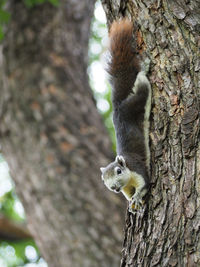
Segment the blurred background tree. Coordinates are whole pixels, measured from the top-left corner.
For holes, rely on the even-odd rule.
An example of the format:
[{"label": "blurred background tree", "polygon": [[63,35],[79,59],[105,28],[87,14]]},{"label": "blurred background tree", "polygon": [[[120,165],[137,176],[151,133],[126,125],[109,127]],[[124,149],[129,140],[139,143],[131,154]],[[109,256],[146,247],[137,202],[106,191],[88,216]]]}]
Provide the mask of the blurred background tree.
[{"label": "blurred background tree", "polygon": [[[22,204],[16,195],[14,183],[11,178],[9,173],[9,169],[8,165],[0,153],[0,266],[3,267],[28,266],[36,266],[43,267],[47,266],[44,260],[40,258],[38,249],[30,233],[26,228],[25,217],[24,210]],[[26,265],[30,263],[33,265]]]},{"label": "blurred background tree", "polygon": [[[26,227],[26,221],[23,207],[15,192],[15,186],[9,174],[9,168],[1,153],[0,156],[0,209],[1,213],[0,222],[0,236],[1,240],[0,245],[0,266],[4,267],[27,266],[31,267],[35,266],[44,267],[48,264],[41,258],[37,247]],[[89,63],[88,72],[90,79],[90,84],[93,90],[99,112],[102,114],[105,124],[107,128],[113,144],[113,149],[115,149],[115,139],[113,126],[111,116],[111,106],[110,87],[107,81],[103,68],[105,55],[104,54],[105,48],[107,44],[107,31],[105,17],[100,1],[97,1],[96,4],[91,29],[91,35],[89,45]],[[0,10],[0,39],[3,40],[4,36],[4,29],[5,24],[9,23],[10,17],[10,13],[5,10],[6,5],[6,1],[1,1]],[[28,13],[36,5],[40,5],[48,1],[55,6],[59,5],[59,0],[24,0]]]}]

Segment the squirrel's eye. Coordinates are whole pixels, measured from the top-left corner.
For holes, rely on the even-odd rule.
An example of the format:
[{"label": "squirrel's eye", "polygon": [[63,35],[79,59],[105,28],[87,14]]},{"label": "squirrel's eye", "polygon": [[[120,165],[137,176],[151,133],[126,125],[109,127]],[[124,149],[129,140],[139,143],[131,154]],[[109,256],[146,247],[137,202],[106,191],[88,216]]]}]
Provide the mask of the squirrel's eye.
[{"label": "squirrel's eye", "polygon": [[121,171],[122,172],[120,168],[118,168],[117,171],[118,176],[120,173],[121,175]]}]

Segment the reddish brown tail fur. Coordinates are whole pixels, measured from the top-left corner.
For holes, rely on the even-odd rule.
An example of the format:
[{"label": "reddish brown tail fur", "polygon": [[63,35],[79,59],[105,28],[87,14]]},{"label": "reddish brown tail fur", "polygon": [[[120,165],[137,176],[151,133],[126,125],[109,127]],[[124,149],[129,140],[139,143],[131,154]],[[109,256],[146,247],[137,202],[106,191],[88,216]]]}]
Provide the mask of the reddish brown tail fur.
[{"label": "reddish brown tail fur", "polygon": [[[139,61],[137,57],[137,53],[133,37],[133,26],[132,22],[127,19],[122,19],[124,20],[114,21],[111,26],[109,35],[110,39],[110,58],[108,71],[111,76],[111,82],[113,86],[113,100],[122,100],[127,97],[131,90],[134,84],[135,79],[137,74],[140,70]],[[123,92],[121,89],[123,86]]]}]

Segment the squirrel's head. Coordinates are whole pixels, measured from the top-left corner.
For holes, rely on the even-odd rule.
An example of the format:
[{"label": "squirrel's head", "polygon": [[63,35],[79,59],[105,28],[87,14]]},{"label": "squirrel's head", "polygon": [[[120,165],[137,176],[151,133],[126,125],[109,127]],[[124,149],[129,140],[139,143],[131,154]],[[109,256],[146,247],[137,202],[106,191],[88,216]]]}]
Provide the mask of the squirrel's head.
[{"label": "squirrel's head", "polygon": [[119,193],[122,189],[125,185],[126,186],[130,179],[131,174],[130,171],[126,165],[126,164],[125,160],[123,156],[116,156],[116,157],[115,161],[111,163],[106,167],[104,168],[100,168],[102,175],[102,179],[104,182],[104,183],[108,189],[117,193]]}]

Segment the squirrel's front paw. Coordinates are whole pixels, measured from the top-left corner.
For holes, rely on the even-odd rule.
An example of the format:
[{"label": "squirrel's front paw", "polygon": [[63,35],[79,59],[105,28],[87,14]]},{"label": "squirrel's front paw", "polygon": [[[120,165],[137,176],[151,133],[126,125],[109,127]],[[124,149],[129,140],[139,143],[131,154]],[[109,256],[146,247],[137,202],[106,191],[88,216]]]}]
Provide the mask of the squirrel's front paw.
[{"label": "squirrel's front paw", "polygon": [[135,196],[134,194],[129,202],[129,212],[134,213],[138,210],[142,208],[144,204],[144,201],[143,201],[141,196],[139,194],[135,194]]}]

